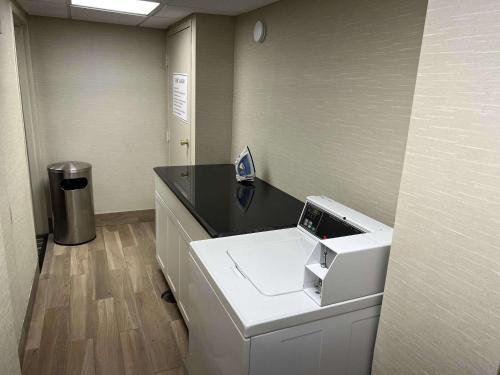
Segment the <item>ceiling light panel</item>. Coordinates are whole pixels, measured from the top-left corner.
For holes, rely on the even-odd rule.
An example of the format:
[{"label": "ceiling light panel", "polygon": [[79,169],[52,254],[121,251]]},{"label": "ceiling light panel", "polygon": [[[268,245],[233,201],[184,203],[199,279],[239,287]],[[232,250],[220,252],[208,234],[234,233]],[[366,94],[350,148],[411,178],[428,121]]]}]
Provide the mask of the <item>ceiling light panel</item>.
[{"label": "ceiling light panel", "polygon": [[94,22],[98,22],[112,24],[116,24],[136,26],[142,22],[147,19],[147,16],[132,14],[116,12],[99,10],[91,8],[82,7],[76,6],[71,6],[71,18],[76,20],[80,20]]},{"label": "ceiling light panel", "polygon": [[146,15],[150,14],[153,10],[157,8],[160,3],[156,2],[149,1],[135,0],[71,0],[71,4],[75,6],[90,8],[123,13],[137,14],[142,15]]}]

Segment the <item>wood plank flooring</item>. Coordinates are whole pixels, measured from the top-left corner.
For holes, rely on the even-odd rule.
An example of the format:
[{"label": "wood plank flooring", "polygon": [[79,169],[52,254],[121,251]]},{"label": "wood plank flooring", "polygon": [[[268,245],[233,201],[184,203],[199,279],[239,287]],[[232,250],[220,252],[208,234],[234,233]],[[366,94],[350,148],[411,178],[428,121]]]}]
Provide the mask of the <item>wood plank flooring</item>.
[{"label": "wood plank flooring", "polygon": [[23,375],[55,375],[59,374],[98,375],[132,375],[139,374],[150,375],[169,374],[184,375],[183,365],[187,350],[187,330],[176,305],[164,303],[160,296],[168,287],[155,260],[154,223],[150,222],[137,223],[97,227],[97,238],[89,243],[75,247],[62,246],[49,242],[37,292],[24,355]]}]

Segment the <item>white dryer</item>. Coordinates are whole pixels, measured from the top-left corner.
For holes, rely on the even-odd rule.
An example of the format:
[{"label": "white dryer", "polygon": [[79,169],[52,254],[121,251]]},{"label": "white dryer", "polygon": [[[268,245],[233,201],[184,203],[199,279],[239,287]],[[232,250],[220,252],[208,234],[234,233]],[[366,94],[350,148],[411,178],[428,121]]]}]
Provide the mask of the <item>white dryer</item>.
[{"label": "white dryer", "polygon": [[188,372],[192,375],[291,375],[369,374],[381,305],[388,258],[392,237],[392,228],[325,197],[308,197],[296,228],[279,230],[192,242],[190,251],[189,302],[192,315],[189,336]]}]

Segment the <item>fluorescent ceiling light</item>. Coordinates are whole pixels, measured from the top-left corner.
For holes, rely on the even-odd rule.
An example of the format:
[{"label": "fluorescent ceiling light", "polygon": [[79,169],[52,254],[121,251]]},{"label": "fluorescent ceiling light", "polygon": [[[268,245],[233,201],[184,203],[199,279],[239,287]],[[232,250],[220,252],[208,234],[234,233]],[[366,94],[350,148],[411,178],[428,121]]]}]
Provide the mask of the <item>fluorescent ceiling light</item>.
[{"label": "fluorescent ceiling light", "polygon": [[149,14],[161,4],[156,2],[137,0],[71,0],[72,5],[90,8],[99,9],[110,11],[126,13],[145,15]]}]

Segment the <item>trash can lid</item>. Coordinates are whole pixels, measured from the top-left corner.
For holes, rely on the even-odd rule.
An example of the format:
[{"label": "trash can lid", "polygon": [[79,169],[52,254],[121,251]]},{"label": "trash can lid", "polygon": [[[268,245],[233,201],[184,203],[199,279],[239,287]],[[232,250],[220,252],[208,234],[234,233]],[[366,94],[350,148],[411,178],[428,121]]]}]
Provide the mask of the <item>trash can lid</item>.
[{"label": "trash can lid", "polygon": [[91,169],[92,167],[90,163],[78,161],[66,161],[64,162],[59,162],[48,165],[47,168],[50,172],[57,173],[74,173],[79,172],[85,170]]}]

